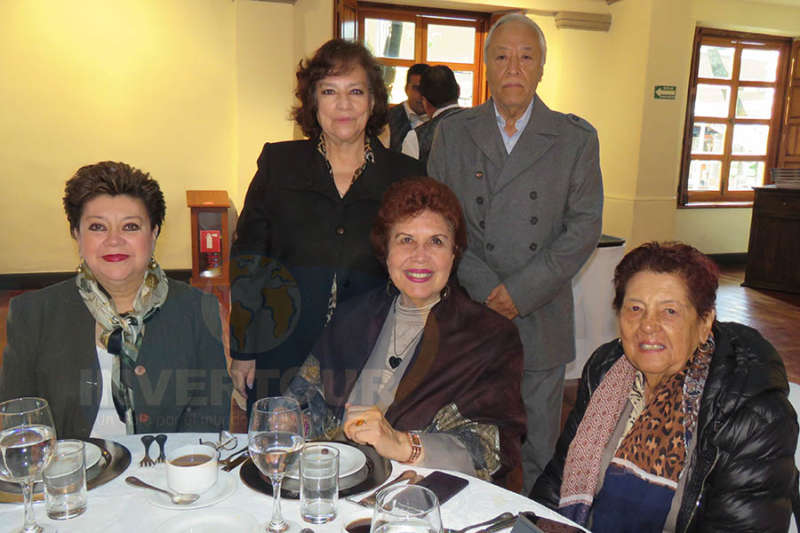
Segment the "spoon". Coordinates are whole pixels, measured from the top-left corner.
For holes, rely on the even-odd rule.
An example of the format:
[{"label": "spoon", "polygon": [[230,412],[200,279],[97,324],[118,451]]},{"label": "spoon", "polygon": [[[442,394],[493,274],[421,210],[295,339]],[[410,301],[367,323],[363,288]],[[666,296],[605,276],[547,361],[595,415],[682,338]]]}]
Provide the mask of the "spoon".
[{"label": "spoon", "polygon": [[168,495],[173,504],[182,505],[190,504],[196,501],[200,496],[197,494],[182,494],[159,488],[149,484],[134,476],[128,476],[125,480],[128,484],[143,488],[148,488]]}]

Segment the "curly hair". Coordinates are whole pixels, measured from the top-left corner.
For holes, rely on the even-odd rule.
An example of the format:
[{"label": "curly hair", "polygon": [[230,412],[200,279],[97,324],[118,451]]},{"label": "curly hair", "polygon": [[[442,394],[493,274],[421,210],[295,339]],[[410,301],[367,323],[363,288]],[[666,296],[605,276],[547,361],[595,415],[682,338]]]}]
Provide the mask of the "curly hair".
[{"label": "curly hair", "polygon": [[366,125],[366,135],[377,136],[387,122],[388,96],[380,68],[371,53],[363,45],[341,39],[332,39],[321,46],[310,60],[300,61],[296,75],[297,83],[295,94],[300,103],[292,109],[291,116],[307,137],[313,138],[320,136],[322,130],[317,118],[318,106],[315,91],[318,82],[327,77],[349,73],[355,66],[361,66],[367,74],[369,91],[373,104],[372,111]]},{"label": "curly hair", "polygon": [[612,305],[618,314],[621,309],[628,283],[635,274],[642,271],[675,274],[679,275],[685,283],[688,296],[699,317],[704,318],[714,309],[719,276],[719,268],[711,259],[690,245],[677,242],[650,242],[641,245],[625,255],[615,269],[614,279],[615,297]]},{"label": "curly hair", "polygon": [[106,161],[80,167],[66,183],[63,204],[70,226],[70,231],[73,232],[79,228],[81,215],[86,202],[100,195],[126,195],[141,200],[145,207],[152,228],[158,228],[160,234],[166,210],[165,200],[157,181],[151,178],[149,174],[122,162]]},{"label": "curly hair", "polygon": [[400,221],[411,218],[428,209],[444,218],[454,235],[454,254],[457,262],[466,247],[466,232],[463,213],[458,199],[449,187],[431,177],[412,177],[393,183],[385,193],[375,221],[371,230],[370,239],[377,256],[381,263],[385,263],[388,253],[388,245],[392,227]]}]

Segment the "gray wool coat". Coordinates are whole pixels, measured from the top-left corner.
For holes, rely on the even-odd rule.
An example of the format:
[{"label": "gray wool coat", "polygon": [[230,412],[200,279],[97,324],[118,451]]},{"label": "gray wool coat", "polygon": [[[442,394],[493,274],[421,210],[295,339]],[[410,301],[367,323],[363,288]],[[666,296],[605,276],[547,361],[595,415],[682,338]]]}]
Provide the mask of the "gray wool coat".
[{"label": "gray wool coat", "polygon": [[582,118],[552,111],[536,96],[529,122],[511,153],[507,154],[499,129],[492,100],[448,117],[439,124],[428,165],[428,173],[453,189],[461,202],[467,225],[468,247],[459,264],[458,277],[473,299],[483,302],[495,286],[505,284],[519,312],[514,321],[519,330],[525,351],[525,370],[543,370],[571,362],[575,355],[573,301],[571,280],[594,250],[601,232],[603,195],[598,139],[595,129]]}]

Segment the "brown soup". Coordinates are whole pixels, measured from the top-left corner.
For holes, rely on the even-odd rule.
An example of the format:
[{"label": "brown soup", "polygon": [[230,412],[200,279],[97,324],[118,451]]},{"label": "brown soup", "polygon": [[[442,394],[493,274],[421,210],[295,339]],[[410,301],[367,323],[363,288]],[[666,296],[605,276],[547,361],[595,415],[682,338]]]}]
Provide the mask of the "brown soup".
[{"label": "brown soup", "polygon": [[364,518],[362,519],[354,520],[346,525],[345,528],[348,533],[369,533],[371,525],[371,518]]},{"label": "brown soup", "polygon": [[180,466],[184,467],[200,465],[210,461],[212,457],[202,454],[188,454],[176,458],[171,461],[171,464],[175,466]]}]

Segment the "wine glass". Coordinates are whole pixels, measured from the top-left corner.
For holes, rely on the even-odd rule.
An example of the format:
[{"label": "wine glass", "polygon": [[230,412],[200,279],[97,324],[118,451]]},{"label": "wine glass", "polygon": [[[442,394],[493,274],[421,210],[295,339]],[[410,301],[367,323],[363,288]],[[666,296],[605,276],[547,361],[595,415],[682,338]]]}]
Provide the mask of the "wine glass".
[{"label": "wine glass", "polygon": [[257,468],[272,481],[273,507],[272,517],[267,527],[268,531],[278,533],[288,530],[299,531],[299,526],[284,519],[281,514],[280,501],[280,491],[285,472],[296,460],[304,443],[303,418],[299,403],[291,397],[269,397],[258,400],[253,406],[248,429],[248,446],[250,455]]},{"label": "wine glass", "polygon": [[441,533],[442,529],[440,510],[438,499],[432,491],[424,487],[416,485],[405,485],[401,486],[390,486],[378,493],[374,510],[370,533]]},{"label": "wine glass", "polygon": [[34,480],[49,463],[54,453],[56,442],[56,434],[48,402],[42,398],[29,397],[9,400],[0,404],[0,479],[21,483],[24,502],[24,524],[18,533],[42,532],[46,530],[35,522],[32,501]]}]

